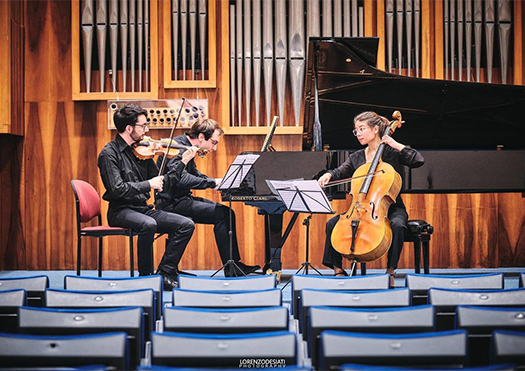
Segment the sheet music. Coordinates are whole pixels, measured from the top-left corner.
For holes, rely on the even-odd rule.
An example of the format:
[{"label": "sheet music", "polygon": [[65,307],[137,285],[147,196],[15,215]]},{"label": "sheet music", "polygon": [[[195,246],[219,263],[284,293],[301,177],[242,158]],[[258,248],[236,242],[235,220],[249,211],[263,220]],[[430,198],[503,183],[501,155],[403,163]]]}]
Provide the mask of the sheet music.
[{"label": "sheet music", "polygon": [[302,181],[305,179],[299,178],[301,179],[285,180],[266,180],[266,182],[269,188],[273,194],[278,195],[279,195],[278,191],[277,190],[295,189],[293,186],[293,181]]},{"label": "sheet music", "polygon": [[289,211],[311,213],[333,213],[330,203],[323,191],[316,180],[302,180],[280,181],[268,180],[267,182],[272,190],[279,196]]},{"label": "sheet music", "polygon": [[255,154],[248,154],[244,155],[238,155],[234,160],[230,166],[226,174],[223,178],[221,183],[218,188],[219,190],[223,190],[239,188],[241,183],[244,179],[253,165],[260,156]]}]

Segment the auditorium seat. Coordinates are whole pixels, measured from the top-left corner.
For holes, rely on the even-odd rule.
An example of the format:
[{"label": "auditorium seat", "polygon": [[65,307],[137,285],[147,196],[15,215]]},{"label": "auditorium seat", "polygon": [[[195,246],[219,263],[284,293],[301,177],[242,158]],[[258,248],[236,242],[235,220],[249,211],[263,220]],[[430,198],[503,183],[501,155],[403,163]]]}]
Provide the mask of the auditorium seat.
[{"label": "auditorium seat", "polygon": [[302,289],[299,310],[299,327],[306,341],[306,330],[307,316],[311,307],[316,306],[350,307],[361,308],[374,308],[403,307],[410,306],[411,301],[410,291],[406,288],[381,290],[365,291],[334,291],[326,290]]},{"label": "auditorium seat", "polygon": [[134,368],[140,364],[140,360],[144,355],[144,323],[143,309],[139,307],[135,307],[100,309],[85,309],[81,310],[42,308],[20,307],[18,315],[19,320],[18,323],[19,332],[24,334],[45,335],[74,335],[107,332],[124,331],[127,335],[129,343],[131,366]]},{"label": "auditorium seat", "polygon": [[525,369],[525,332],[520,332],[501,330],[493,331],[492,354],[492,363],[496,364],[501,363],[513,363],[520,369]]},{"label": "auditorium seat", "polygon": [[465,330],[469,333],[470,353],[469,365],[478,365],[489,364],[490,356],[490,346],[492,339],[492,332],[495,330],[508,330],[525,331],[525,308],[480,307],[468,306],[458,306],[456,309],[456,328]]},{"label": "auditorium seat", "polygon": [[45,275],[37,275],[39,276],[0,278],[0,290],[7,290],[22,289],[26,290],[27,294],[28,305],[30,306],[43,307],[43,299],[45,291],[49,286],[49,278]]},{"label": "auditorium seat", "polygon": [[432,287],[438,288],[461,289],[477,289],[498,290],[504,288],[504,275],[501,273],[493,273],[489,274],[465,275],[431,275],[407,274],[406,279],[406,286],[412,291],[412,305],[426,304],[428,299],[428,290]]},{"label": "auditorium seat", "polygon": [[519,287],[525,287],[525,273],[521,273],[519,276]]},{"label": "auditorium seat", "polygon": [[277,282],[276,275],[271,275],[223,278],[224,277],[203,277],[184,275],[178,275],[178,288],[187,290],[202,291],[249,291],[275,289]]},{"label": "auditorium seat", "polygon": [[498,290],[461,290],[434,288],[429,288],[429,303],[435,307],[437,315],[436,320],[436,326],[437,330],[448,330],[454,328],[455,312],[457,306],[481,306],[504,307],[525,307],[525,288]]},{"label": "auditorium seat", "polygon": [[2,363],[1,367],[18,368],[26,367],[54,369],[58,367],[72,367],[90,365],[102,365],[120,370],[125,370],[129,369],[127,334],[123,332],[113,332],[115,333],[64,336],[54,336],[7,334],[0,334],[0,358]]},{"label": "auditorium seat", "polygon": [[301,289],[308,289],[333,290],[377,290],[388,289],[390,286],[390,282],[389,275],[385,274],[380,275],[360,276],[346,277],[323,276],[303,275],[293,275],[291,280],[292,284],[292,310],[294,318],[298,319],[298,311]]},{"label": "auditorium seat", "polygon": [[243,368],[243,363],[247,363],[257,359],[266,360],[276,367],[287,365],[296,365],[298,357],[297,348],[297,338],[294,333],[282,331],[284,332],[270,332],[251,334],[204,334],[172,333],[168,332],[162,333],[153,332],[152,337],[152,350],[151,365],[158,365],[186,367],[234,367]]},{"label": "auditorium seat", "polygon": [[275,331],[289,331],[289,311],[284,307],[253,308],[243,309],[218,309],[198,308],[176,307],[166,307],[164,311],[164,330],[172,332],[207,333],[247,333]]},{"label": "auditorium seat", "polygon": [[282,297],[280,289],[276,289],[253,291],[227,292],[209,291],[201,291],[185,290],[177,288],[173,290],[173,306],[203,308],[237,308],[260,307],[282,306]]},{"label": "auditorium seat", "polygon": [[[384,366],[378,366],[358,364],[343,364],[339,369],[339,371],[398,371],[402,370],[421,371],[427,371],[431,368],[428,367],[409,367],[411,368],[403,367],[404,368],[394,366],[390,367]],[[508,363],[506,364],[491,365],[476,367],[467,367],[461,368],[461,371],[514,371],[515,369],[514,364]],[[450,371],[451,367],[438,368],[432,367],[431,370],[434,371]]]},{"label": "auditorium seat", "polygon": [[320,340],[320,370],[328,370],[349,362],[363,364],[394,366],[432,366],[445,365],[449,367],[463,367],[467,364],[468,346],[467,332],[463,330],[454,330],[454,331],[413,334],[375,334],[353,333],[334,331],[323,331]]},{"label": "auditorium seat", "polygon": [[27,305],[27,292],[22,289],[15,289],[11,290],[0,291],[0,332],[16,332],[17,328],[18,320],[17,315],[19,307]]},{"label": "auditorium seat", "polygon": [[163,281],[161,275],[155,275],[138,277],[124,278],[109,278],[87,277],[66,275],[64,279],[64,287],[66,290],[77,291],[121,291],[134,290],[151,289],[155,292],[156,300],[156,319],[159,320],[162,314],[162,307]]},{"label": "auditorium seat", "polygon": [[319,340],[321,332],[326,330],[330,330],[366,333],[401,333],[430,332],[435,330],[435,310],[431,305],[413,307],[369,309],[357,308],[311,307],[309,311],[307,329],[307,336],[309,355],[312,359],[313,366],[318,366],[318,358]]},{"label": "auditorium seat", "polygon": [[155,329],[155,312],[156,308],[154,291],[150,289],[110,292],[99,291],[97,292],[60,290],[56,289],[47,289],[45,296],[45,305],[50,308],[73,309],[92,309],[105,308],[128,307],[141,307],[144,312],[144,322],[145,336],[148,341],[150,333]]},{"label": "auditorium seat", "polygon": [[[138,368],[138,371],[218,371],[216,370],[225,371],[239,371],[239,367],[229,368],[219,368],[221,369],[213,368],[201,368],[185,367],[181,368],[179,367],[157,366],[142,366]],[[312,368],[308,366],[288,366],[280,367],[276,368],[265,368],[261,370],[288,371],[312,371]],[[262,364],[267,360],[251,360],[252,364],[251,367],[246,366],[245,368],[258,368],[257,363]],[[92,371],[97,371],[96,369]]]}]

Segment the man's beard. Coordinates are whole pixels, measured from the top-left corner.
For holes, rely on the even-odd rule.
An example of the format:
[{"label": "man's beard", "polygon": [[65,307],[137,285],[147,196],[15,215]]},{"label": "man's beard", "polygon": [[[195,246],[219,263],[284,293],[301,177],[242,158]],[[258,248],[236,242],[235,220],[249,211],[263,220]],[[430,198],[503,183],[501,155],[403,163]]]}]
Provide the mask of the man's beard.
[{"label": "man's beard", "polygon": [[130,135],[131,139],[133,140],[137,143],[139,142],[143,139],[144,135],[145,134],[139,135],[135,130],[135,128],[133,128],[133,130]]}]

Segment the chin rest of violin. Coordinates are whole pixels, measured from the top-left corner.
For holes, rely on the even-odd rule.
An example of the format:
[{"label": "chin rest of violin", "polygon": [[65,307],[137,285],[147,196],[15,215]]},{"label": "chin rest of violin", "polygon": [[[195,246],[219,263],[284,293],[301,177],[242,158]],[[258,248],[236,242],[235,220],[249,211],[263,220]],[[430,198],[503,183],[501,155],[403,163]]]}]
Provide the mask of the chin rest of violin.
[{"label": "chin rest of violin", "polygon": [[[433,226],[424,220],[419,220],[415,219],[413,220],[408,220],[407,225],[407,231],[405,235],[404,242],[413,242],[414,252],[414,257],[415,273],[421,273],[421,247],[423,252],[423,264],[424,274],[429,274],[429,243],[434,229]],[[361,274],[366,276],[366,263],[361,263]]]}]

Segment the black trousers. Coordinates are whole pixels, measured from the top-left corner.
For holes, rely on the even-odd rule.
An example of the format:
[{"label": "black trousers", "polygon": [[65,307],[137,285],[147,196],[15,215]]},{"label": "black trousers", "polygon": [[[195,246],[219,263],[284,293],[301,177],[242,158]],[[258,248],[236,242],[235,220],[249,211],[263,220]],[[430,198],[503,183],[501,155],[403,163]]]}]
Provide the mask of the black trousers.
[{"label": "black trousers", "polygon": [[147,207],[137,209],[126,208],[108,211],[108,222],[110,226],[115,226],[129,228],[138,233],[138,269],[141,276],[153,274],[153,243],[155,233],[168,233],[168,238],[166,248],[158,268],[170,274],[175,273],[179,262],[194,231],[195,226],[192,220],[183,216],[168,212],[159,210],[154,210]]},{"label": "black trousers", "polygon": [[[199,197],[188,196],[177,200],[170,204],[160,206],[163,210],[182,215],[192,219],[195,224],[213,224],[216,244],[223,264],[229,260],[229,248],[230,244],[229,233],[230,228],[229,217],[230,208],[224,205]],[[236,232],[235,214],[232,209],[232,257],[235,262],[239,261],[240,257]]]},{"label": "black trousers", "polygon": [[[392,207],[389,210],[388,217],[391,223],[392,231],[392,243],[388,252],[387,268],[392,268],[396,269],[403,247],[405,233],[407,229],[408,214],[404,208]],[[333,269],[335,267],[342,268],[342,255],[333,248],[331,241],[331,235],[340,216],[336,216],[329,220],[326,225],[326,237],[323,261],[323,265]]]}]

